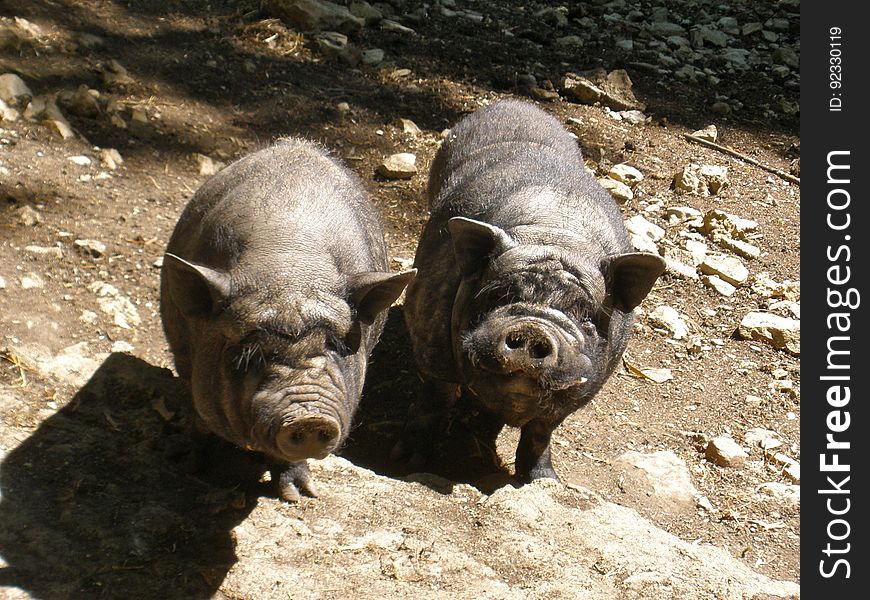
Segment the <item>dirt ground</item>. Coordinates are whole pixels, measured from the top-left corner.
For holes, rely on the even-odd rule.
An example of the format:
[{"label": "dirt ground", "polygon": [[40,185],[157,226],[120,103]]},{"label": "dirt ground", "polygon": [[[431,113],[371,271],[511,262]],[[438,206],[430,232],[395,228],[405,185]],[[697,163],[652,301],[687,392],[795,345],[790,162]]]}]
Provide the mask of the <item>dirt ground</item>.
[{"label": "dirt ground", "polygon": [[[641,213],[665,227],[666,220],[644,209],[657,202],[706,211],[715,207],[758,223],[760,256],[746,262],[751,274],[767,273],[777,282],[800,279],[800,187],[760,167],[685,140],[684,134],[715,123],[721,143],[767,166],[789,173],[800,149],[797,114],[763,109],[798,97],[756,69],[723,76],[716,86],[692,84],[630,66],[609,44],[607,35],[578,49],[550,43],[556,27],[537,13],[544,2],[458,3],[492,20],[449,19],[433,8],[426,18],[407,18],[424,5],[414,0],[387,3],[413,34],[368,25],[351,37],[359,47],[385,49],[385,61],[371,66],[327,58],[314,40],[263,12],[254,0],[33,0],[26,2],[0,0],[0,15],[13,27],[17,16],[40,28],[35,40],[0,48],[0,73],[17,73],[37,96],[86,87],[99,91],[98,111],[63,112],[77,135],[67,140],[41,121],[0,121],[0,282],[0,450],[3,502],[15,501],[17,524],[7,519],[0,537],[0,584],[20,586],[37,597],[59,597],[52,586],[75,573],[91,573],[79,597],[99,597],[106,582],[134,582],[144,568],[154,578],[173,578],[178,570],[148,562],[148,555],[112,562],[113,542],[93,543],[94,555],[66,553],[71,539],[110,539],[106,527],[151,539],[170,526],[158,500],[172,503],[173,513],[197,513],[190,527],[225,529],[244,520],[255,496],[270,494],[262,485],[234,487],[235,473],[213,473],[190,484],[185,398],[172,373],[158,312],[159,262],[182,206],[205,179],[195,154],[226,163],[286,134],[318,139],[362,178],[384,218],[393,270],[409,267],[426,214],[425,176],[444,129],[482,104],[507,96],[533,100],[575,132],[590,166],[603,176],[613,164],[628,162],[646,175],[622,210],[627,218]],[[743,441],[750,428],[770,429],[782,443],[778,451],[800,462],[800,357],[734,335],[744,313],[765,308],[747,284],[727,298],[696,280],[664,275],[645,302],[625,362],[589,407],[569,418],[554,434],[554,464],[561,477],[633,509],[683,540],[719,546],[763,575],[799,582],[800,506],[757,494],[763,482],[796,483],[770,456]],[[401,428],[402,409],[419,389],[399,308],[394,307],[384,336],[374,355],[355,431],[341,455],[381,474],[399,478],[408,469],[389,460],[389,450]],[[624,485],[613,460],[628,451],[671,450],[684,460],[704,503],[673,514]],[[649,120],[639,125],[614,120],[603,106],[580,104],[525,88],[521,74],[534,73],[539,91],[558,89],[561,74],[596,68],[627,68]],[[208,547],[214,564],[177,589],[213,590],[235,558],[228,539],[192,534],[196,542],[176,549],[177,561],[194,561]],[[728,166],[729,185],[716,196],[675,195],[671,177],[690,163]],[[98,392],[75,378],[64,360],[91,361],[110,370],[121,363],[143,379]],[[682,313],[698,346],[672,339],[651,325],[646,314],[662,303]],[[705,441],[731,434],[750,454],[744,466],[719,467],[704,458]],[[389,180],[375,173],[382,158],[399,151],[416,153],[418,173],[408,180]],[[494,481],[459,460],[433,467],[439,475],[487,488]],[[128,298],[139,317],[113,318],[97,304],[104,298]],[[68,537],[27,536],[41,513]],[[146,500],[135,522],[125,522],[117,498]],[[669,368],[674,378],[661,384],[639,376],[633,368]],[[723,90],[741,103],[725,116],[710,110]],[[517,432],[507,431],[498,445],[508,473]],[[124,160],[114,171],[101,162],[99,149],[116,148]],[[23,479],[41,489],[24,503],[14,498]],[[572,18],[599,3],[565,3]],[[74,240],[100,240],[105,252],[82,249]],[[105,77],[112,60],[123,66],[129,77]],[[225,449],[234,468],[251,470],[245,459]],[[43,581],[29,575],[51,555]],[[404,132],[399,118],[416,122],[420,133]],[[756,3],[733,3],[740,18]],[[88,166],[68,160],[78,155],[92,158]],[[165,500],[176,489],[196,493]],[[515,33],[506,44],[502,28]]]}]

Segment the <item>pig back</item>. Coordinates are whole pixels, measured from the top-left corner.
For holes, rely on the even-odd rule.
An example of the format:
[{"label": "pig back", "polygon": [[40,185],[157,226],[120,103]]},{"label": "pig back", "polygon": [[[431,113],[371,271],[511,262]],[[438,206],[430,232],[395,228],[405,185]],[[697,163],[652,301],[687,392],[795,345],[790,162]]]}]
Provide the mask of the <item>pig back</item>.
[{"label": "pig back", "polygon": [[453,333],[451,329],[460,279],[447,226],[451,217],[464,217],[495,225],[506,232],[519,243],[554,247],[583,263],[583,268],[596,270],[604,258],[632,251],[621,215],[612,197],[585,168],[577,141],[552,116],[530,104],[514,101],[501,101],[466,117],[453,128],[433,161],[428,188],[431,216],[423,230],[415,259],[418,275],[407,290],[405,306],[406,321],[414,344],[418,365],[431,376],[455,382],[458,377],[449,344]]},{"label": "pig back", "polygon": [[366,197],[365,191],[357,179],[312,142],[284,138],[270,147],[236,161],[217,174],[203,185],[182,213],[167,250],[188,260],[245,276],[259,272],[278,276],[285,271],[295,279],[311,277],[326,285],[334,278],[357,271],[388,271],[382,226],[378,214]]},{"label": "pig back", "polygon": [[[508,230],[518,226],[529,225],[572,232],[583,238],[591,236],[594,245],[602,245],[605,256],[630,250],[620,213],[612,198],[585,169],[582,154],[575,138],[552,116],[531,104],[507,99],[470,114],[453,128],[433,161],[428,190],[433,226],[443,228],[449,218],[457,215],[481,220]],[[584,239],[583,252],[593,250]]]}]

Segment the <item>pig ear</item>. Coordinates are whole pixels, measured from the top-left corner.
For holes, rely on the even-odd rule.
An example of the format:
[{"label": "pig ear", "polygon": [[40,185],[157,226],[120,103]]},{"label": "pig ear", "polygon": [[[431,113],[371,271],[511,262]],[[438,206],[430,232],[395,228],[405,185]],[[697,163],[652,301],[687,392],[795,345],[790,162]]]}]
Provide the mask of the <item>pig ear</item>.
[{"label": "pig ear", "polygon": [[183,313],[188,314],[200,312],[211,312],[215,305],[219,304],[230,295],[230,277],[228,273],[190,262],[170,253],[165,253],[162,270],[166,271],[167,280],[173,300]]},{"label": "pig ear", "polygon": [[603,265],[612,282],[612,289],[611,294],[614,299],[615,306],[627,312],[633,310],[649,293],[657,279],[665,271],[665,261],[660,257],[652,253],[639,252],[623,254],[606,258]]},{"label": "pig ear", "polygon": [[380,312],[389,308],[416,275],[416,268],[399,273],[379,272],[365,272],[352,275],[348,278],[349,297],[356,310],[359,320],[366,324],[371,324]]},{"label": "pig ear", "polygon": [[454,253],[457,264],[462,275],[469,275],[482,269],[493,255],[498,255],[518,244],[505,231],[498,227],[490,224],[462,217],[453,217],[448,222],[448,227],[453,241]]}]

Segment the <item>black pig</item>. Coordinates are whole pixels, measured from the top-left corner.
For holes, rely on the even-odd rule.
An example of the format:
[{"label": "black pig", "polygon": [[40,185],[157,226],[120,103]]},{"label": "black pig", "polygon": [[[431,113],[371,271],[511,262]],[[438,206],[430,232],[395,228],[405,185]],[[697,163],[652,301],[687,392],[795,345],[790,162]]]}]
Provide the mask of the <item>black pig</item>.
[{"label": "black pig", "polygon": [[381,221],[357,179],[315,144],[295,139],[285,139],[229,165],[201,187],[184,210],[168,244],[161,275],[161,317],[179,376],[189,384],[199,425],[240,447],[266,455],[283,499],[298,500],[300,492],[316,495],[305,459],[325,457],[345,440],[360,398],[369,355],[383,330],[387,309],[414,276],[414,272],[389,273]]},{"label": "black pig", "polygon": [[611,197],[586,170],[576,141],[553,117],[529,103],[503,100],[464,118],[452,129],[435,157],[430,173],[428,192],[431,215],[422,233],[414,264],[419,273],[407,289],[404,313],[419,370],[445,411],[465,389],[496,419],[499,430],[504,424],[522,428],[514,465],[517,479],[558,478],[551,464],[550,443],[552,432],[566,417],[589,402],[616,368],[632,329],[633,309],[644,299],[665,267],[660,256],[632,251],[620,212]]}]

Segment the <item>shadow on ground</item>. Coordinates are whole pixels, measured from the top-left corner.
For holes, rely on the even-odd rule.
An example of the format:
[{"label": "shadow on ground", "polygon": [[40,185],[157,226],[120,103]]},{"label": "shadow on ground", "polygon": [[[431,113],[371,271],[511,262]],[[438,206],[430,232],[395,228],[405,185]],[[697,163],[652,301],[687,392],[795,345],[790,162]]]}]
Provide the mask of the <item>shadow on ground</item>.
[{"label": "shadow on ground", "polygon": [[[93,376],[65,407],[43,422],[33,434],[6,456],[0,468],[0,553],[8,565],[0,569],[0,585],[19,587],[40,598],[208,598],[213,594],[236,559],[231,531],[254,507],[245,505],[245,494],[234,487],[239,480],[257,483],[256,468],[245,455],[225,447],[215,462],[222,471],[191,474],[192,444],[183,401],[185,390],[172,373],[124,353],[111,354]],[[238,479],[240,471],[250,473],[245,479]]]},{"label": "shadow on ground", "polygon": [[[354,420],[355,427],[340,454],[358,465],[386,476],[402,478],[422,472],[434,474],[451,482],[472,484],[488,493],[510,481],[509,471],[496,455],[495,435],[481,410],[462,397],[445,419],[446,430],[418,431],[419,437],[409,440],[404,435],[408,416],[418,414],[420,403],[426,392],[417,372],[401,307],[390,308],[385,330],[371,357],[362,399]],[[410,451],[419,450],[417,458],[426,458],[425,462],[408,461],[408,455],[398,458],[391,457],[393,447],[401,440],[405,441]],[[448,483],[433,479],[434,483],[414,477],[438,492]]]}]

